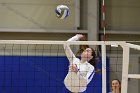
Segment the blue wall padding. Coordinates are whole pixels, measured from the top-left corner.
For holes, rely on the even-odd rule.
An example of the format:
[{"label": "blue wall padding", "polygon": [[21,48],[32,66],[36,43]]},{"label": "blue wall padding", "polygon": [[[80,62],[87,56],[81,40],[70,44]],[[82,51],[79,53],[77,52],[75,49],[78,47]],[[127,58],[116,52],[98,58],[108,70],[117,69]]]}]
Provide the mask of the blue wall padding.
[{"label": "blue wall padding", "polygon": [[[106,57],[106,82],[107,80],[106,84],[107,88],[106,91],[107,89],[107,93],[110,91],[109,87],[110,89],[109,85],[110,87],[109,79],[109,67],[110,69],[109,62],[109,57]],[[97,68],[102,69],[102,57],[100,55],[99,60],[99,61],[97,65]],[[102,77],[102,76],[101,75],[101,77]],[[102,81],[102,80],[101,79],[101,81]]]},{"label": "blue wall padding", "polygon": [[[63,81],[65,76],[66,76],[68,69],[68,61],[66,57],[64,56],[55,57],[57,56],[50,57],[46,56],[0,56],[0,93],[61,93],[62,90],[64,86]],[[101,83],[101,74],[95,74],[94,78],[88,86],[87,93],[101,93],[102,86]]]}]

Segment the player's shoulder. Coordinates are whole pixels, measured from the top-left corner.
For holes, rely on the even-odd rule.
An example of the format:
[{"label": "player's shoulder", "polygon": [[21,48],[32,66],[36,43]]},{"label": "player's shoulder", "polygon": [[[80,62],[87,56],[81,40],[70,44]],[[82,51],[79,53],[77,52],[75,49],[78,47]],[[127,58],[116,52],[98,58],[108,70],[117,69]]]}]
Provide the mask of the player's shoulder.
[{"label": "player's shoulder", "polygon": [[76,57],[75,57],[74,61],[75,60],[80,62],[80,59]]},{"label": "player's shoulder", "polygon": [[94,66],[89,63],[86,64],[88,64],[88,68],[91,70],[94,70]]},{"label": "player's shoulder", "polygon": [[73,60],[74,63],[79,63],[80,61],[80,59],[75,57]]}]

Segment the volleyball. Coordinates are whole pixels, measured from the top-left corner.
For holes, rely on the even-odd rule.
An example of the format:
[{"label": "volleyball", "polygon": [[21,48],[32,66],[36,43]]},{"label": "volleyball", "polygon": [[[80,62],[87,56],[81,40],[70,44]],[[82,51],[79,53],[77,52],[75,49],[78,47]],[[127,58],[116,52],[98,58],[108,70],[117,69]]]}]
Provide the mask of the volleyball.
[{"label": "volleyball", "polygon": [[58,18],[63,19],[67,18],[69,15],[69,8],[65,5],[58,5],[55,10],[56,14]]}]

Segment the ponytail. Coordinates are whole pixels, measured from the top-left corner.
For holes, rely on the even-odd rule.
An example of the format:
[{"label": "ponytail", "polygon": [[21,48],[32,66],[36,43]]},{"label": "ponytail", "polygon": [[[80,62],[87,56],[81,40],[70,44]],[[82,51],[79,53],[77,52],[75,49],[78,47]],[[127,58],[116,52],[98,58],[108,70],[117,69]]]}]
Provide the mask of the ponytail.
[{"label": "ponytail", "polygon": [[95,67],[96,70],[96,56],[95,52],[93,48],[91,48],[92,50],[92,55],[93,57],[90,61],[89,59],[89,63]]}]

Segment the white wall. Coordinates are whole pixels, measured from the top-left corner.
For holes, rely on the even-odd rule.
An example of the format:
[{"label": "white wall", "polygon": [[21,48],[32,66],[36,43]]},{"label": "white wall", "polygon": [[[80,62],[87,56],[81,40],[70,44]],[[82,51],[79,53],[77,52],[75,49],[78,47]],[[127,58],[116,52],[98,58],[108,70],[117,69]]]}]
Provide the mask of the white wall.
[{"label": "white wall", "polygon": [[139,9],[140,11],[140,0],[110,0],[112,1],[108,0],[105,0],[106,4],[106,17],[107,25],[107,29],[116,30],[133,30],[131,31],[135,30],[139,31],[140,29],[140,20],[139,18],[140,14]]},{"label": "white wall", "polygon": [[[0,0],[0,21],[0,28],[14,28],[18,29],[18,28],[22,29],[26,29],[30,28],[31,29],[35,28],[42,29],[74,29],[75,24],[74,23],[75,14],[74,5],[74,0]],[[70,10],[70,14],[68,18],[64,20],[61,20],[56,17],[55,9],[58,4],[65,4],[69,7]]]}]

